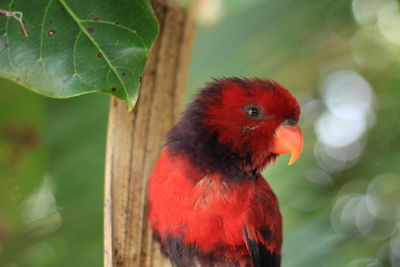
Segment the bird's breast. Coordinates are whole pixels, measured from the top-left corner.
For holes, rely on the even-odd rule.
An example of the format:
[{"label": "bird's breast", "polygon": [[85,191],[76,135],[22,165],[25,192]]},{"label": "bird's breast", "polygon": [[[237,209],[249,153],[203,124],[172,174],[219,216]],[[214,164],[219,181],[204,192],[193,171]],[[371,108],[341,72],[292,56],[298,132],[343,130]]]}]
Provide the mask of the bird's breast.
[{"label": "bird's breast", "polygon": [[[275,227],[273,221],[267,222],[268,214],[280,216],[275,197],[267,184],[261,176],[254,181],[238,182],[233,183],[226,180],[218,174],[201,175],[183,155],[171,156],[165,149],[154,170],[149,183],[149,219],[153,229],[165,238],[169,236],[182,236],[186,244],[195,244],[204,251],[215,251],[216,247],[226,246],[231,247],[241,247],[245,250],[245,241],[243,233],[243,227],[248,226],[261,229],[267,223],[271,229]],[[280,223],[279,219],[276,223]]]}]

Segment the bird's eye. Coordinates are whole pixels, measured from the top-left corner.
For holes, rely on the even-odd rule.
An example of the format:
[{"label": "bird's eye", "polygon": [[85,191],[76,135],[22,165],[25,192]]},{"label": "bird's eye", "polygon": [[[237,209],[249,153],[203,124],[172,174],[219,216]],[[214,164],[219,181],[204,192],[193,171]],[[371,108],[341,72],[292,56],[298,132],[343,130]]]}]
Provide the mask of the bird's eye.
[{"label": "bird's eye", "polygon": [[243,107],[243,111],[247,117],[253,120],[258,120],[263,119],[263,114],[261,109],[258,105],[254,104],[250,104]]},{"label": "bird's eye", "polygon": [[256,117],[259,113],[258,109],[255,107],[249,107],[247,110],[247,114],[251,117]]}]

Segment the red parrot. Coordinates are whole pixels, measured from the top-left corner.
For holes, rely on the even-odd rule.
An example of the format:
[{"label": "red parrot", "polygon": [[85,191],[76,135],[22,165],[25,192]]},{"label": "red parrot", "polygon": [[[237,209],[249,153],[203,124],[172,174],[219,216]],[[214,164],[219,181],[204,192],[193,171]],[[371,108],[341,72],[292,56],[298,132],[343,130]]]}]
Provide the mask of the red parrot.
[{"label": "red parrot", "polygon": [[165,146],[152,172],[148,186],[148,216],[150,224],[162,250],[175,265],[182,266],[280,266],[282,238],[282,221],[277,199],[269,185],[260,172],[280,154],[291,153],[289,165],[296,161],[301,152],[303,141],[301,131],[297,124],[300,113],[299,103],[285,88],[274,81],[256,78],[223,78],[214,80],[201,89],[192,103],[188,105],[180,120],[167,134]]}]

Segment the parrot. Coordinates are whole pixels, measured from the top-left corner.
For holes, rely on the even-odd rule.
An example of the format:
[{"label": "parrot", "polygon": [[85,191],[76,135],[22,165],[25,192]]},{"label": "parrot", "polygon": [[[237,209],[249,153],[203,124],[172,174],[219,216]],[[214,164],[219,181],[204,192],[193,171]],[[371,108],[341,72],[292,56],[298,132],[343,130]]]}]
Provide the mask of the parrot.
[{"label": "parrot", "polygon": [[164,147],[150,174],[147,191],[148,220],[155,238],[160,244],[161,251],[167,256],[174,266],[200,266],[277,267],[281,265],[282,229],[282,218],[277,198],[261,171],[281,154],[290,153],[289,165],[293,164],[301,154],[303,143],[302,131],[298,125],[300,113],[300,106],[298,102],[286,88],[271,79],[235,77],[214,78],[198,91],[193,100],[182,113],[180,119],[167,133]]}]

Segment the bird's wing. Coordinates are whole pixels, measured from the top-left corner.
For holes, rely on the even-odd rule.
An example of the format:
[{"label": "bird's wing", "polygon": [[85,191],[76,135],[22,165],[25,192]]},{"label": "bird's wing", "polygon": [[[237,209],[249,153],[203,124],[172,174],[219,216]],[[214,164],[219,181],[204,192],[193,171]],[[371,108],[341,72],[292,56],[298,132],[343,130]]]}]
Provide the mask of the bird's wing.
[{"label": "bird's wing", "polygon": [[[280,267],[280,255],[272,251],[268,250],[264,240],[267,240],[266,236],[268,235],[268,229],[255,230],[248,227],[244,227],[243,230],[246,242],[247,247],[254,267]],[[260,238],[256,237],[259,236]]]}]

